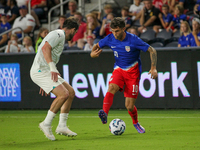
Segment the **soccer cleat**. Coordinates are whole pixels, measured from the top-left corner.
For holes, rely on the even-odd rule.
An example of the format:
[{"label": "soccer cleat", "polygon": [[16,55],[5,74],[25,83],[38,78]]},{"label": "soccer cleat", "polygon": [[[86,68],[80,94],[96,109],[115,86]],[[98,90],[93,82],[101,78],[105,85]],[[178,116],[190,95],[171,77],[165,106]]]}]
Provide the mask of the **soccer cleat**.
[{"label": "soccer cleat", "polygon": [[57,127],[55,132],[60,135],[64,135],[69,137],[73,137],[77,136],[77,133],[74,132],[69,129],[69,128],[65,126],[66,127],[58,127],[60,126]]},{"label": "soccer cleat", "polygon": [[43,132],[46,137],[50,140],[54,141],[55,139],[55,138],[52,132],[51,126],[48,126],[44,125],[44,122],[41,122],[39,125],[39,127]]},{"label": "soccer cleat", "polygon": [[139,133],[145,133],[145,129],[138,123],[136,124],[134,124],[134,126],[138,132]]},{"label": "soccer cleat", "polygon": [[103,111],[105,110],[100,110],[98,114],[100,119],[101,119],[101,120],[103,124],[107,124],[107,114]]}]

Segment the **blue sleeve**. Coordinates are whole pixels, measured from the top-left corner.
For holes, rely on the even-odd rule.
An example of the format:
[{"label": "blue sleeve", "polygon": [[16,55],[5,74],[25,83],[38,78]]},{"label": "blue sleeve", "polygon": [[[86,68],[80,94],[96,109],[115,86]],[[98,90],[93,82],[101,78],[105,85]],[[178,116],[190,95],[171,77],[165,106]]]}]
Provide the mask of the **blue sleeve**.
[{"label": "blue sleeve", "polygon": [[176,20],[175,16],[174,18],[173,16],[172,21],[175,22]]},{"label": "blue sleeve", "polygon": [[108,46],[109,37],[110,33],[109,35],[99,41],[99,47],[102,48],[106,46]]},{"label": "blue sleeve", "polygon": [[100,25],[99,27],[96,27],[92,32],[96,37],[99,36],[100,29]]},{"label": "blue sleeve", "polygon": [[197,0],[196,4],[200,4],[200,0]]},{"label": "blue sleeve", "polygon": [[126,24],[130,24],[131,26],[131,20],[132,19],[128,18]]},{"label": "blue sleeve", "polygon": [[7,30],[11,29],[11,25],[8,23],[7,25],[8,29]]},{"label": "blue sleeve", "polygon": [[179,2],[185,2],[185,0],[179,0]]},{"label": "blue sleeve", "polygon": [[178,44],[182,44],[180,42],[182,35],[180,38],[179,36],[178,43]]},{"label": "blue sleeve", "polygon": [[135,36],[134,36],[133,40],[135,44],[136,49],[141,50],[145,52],[147,51],[150,45],[140,39],[139,37]]}]

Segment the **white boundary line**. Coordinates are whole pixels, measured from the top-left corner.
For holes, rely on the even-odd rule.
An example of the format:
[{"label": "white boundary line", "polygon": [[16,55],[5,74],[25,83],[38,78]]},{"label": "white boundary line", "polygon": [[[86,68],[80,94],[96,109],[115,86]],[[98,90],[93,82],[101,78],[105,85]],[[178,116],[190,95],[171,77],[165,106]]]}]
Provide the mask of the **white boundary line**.
[{"label": "white boundary line", "polygon": [[[138,116],[138,118],[144,118],[149,119],[147,118],[152,119],[166,119],[164,118],[169,119],[169,118],[172,119],[179,119],[192,118],[190,119],[196,118],[200,118],[200,117],[180,117],[176,116],[172,117],[158,116],[153,117],[155,116]],[[0,116],[0,118],[20,118],[25,119],[40,118],[44,118],[45,116],[45,115],[43,116]],[[69,118],[100,118],[97,116],[69,116]],[[128,116],[109,116],[109,118],[130,118],[130,116],[126,115]]]}]

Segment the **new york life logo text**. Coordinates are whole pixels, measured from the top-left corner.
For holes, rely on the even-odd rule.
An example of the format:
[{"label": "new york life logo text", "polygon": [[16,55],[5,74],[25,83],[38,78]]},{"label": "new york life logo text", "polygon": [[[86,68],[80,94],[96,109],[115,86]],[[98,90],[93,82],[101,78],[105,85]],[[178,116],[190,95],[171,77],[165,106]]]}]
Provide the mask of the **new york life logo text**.
[{"label": "new york life logo text", "polygon": [[21,101],[21,89],[20,72],[20,65],[17,63],[6,63],[4,64],[0,64],[0,102],[17,102]]}]

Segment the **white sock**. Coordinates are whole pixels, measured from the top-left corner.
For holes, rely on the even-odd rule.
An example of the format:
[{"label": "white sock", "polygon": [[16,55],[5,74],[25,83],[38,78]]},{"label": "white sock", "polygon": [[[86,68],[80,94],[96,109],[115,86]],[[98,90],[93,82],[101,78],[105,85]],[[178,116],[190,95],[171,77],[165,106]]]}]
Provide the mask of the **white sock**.
[{"label": "white sock", "polygon": [[48,126],[51,126],[52,122],[52,121],[56,115],[56,114],[49,110],[46,117],[44,121],[44,124]]},{"label": "white sock", "polygon": [[60,113],[59,123],[59,127],[65,127],[67,125],[67,121],[69,113]]}]

